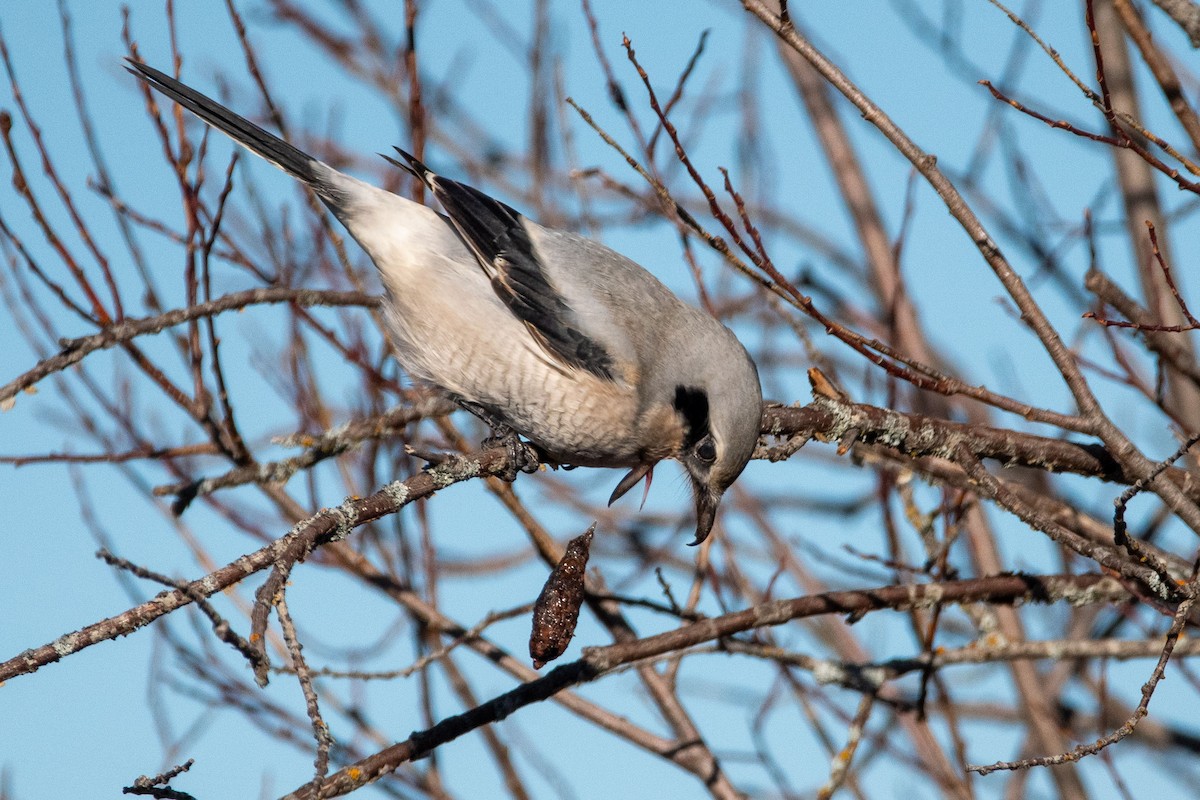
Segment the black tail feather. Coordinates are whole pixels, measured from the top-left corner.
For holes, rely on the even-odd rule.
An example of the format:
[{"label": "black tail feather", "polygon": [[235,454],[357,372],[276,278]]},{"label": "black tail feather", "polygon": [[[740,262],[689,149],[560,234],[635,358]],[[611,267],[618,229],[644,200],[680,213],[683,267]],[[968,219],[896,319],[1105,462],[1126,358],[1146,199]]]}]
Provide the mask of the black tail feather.
[{"label": "black tail feather", "polygon": [[435,175],[424,163],[411,154],[397,146],[392,147],[407,163],[402,163],[384,154],[380,154],[387,162],[400,169],[411,174],[417,178],[429,188],[432,189],[431,178]]},{"label": "black tail feather", "polygon": [[211,99],[166,74],[143,63],[126,58],[128,70],[153,88],[184,107],[243,146],[297,178],[315,186],[321,182],[313,168],[314,158]]},{"label": "black tail feather", "polygon": [[[380,157],[393,166],[420,179],[421,175],[416,172],[412,167],[397,160],[383,153],[377,153]],[[397,151],[402,153],[404,151],[399,151],[399,148],[395,148]]]}]

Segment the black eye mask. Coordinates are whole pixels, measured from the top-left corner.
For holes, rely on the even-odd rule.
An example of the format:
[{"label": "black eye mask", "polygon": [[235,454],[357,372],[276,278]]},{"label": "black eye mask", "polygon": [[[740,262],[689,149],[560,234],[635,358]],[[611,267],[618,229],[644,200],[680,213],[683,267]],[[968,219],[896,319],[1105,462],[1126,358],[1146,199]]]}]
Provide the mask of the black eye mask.
[{"label": "black eye mask", "polygon": [[690,449],[710,434],[709,411],[709,404],[706,392],[702,389],[680,385],[675,390],[674,407],[683,418],[685,430],[683,448]]}]

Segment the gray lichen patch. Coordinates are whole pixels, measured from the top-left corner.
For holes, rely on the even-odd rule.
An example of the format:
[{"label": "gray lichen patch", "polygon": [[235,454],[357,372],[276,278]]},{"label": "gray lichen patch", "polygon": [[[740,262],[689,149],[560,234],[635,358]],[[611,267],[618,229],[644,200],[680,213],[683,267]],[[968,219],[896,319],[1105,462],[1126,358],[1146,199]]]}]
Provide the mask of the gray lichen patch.
[{"label": "gray lichen patch", "polygon": [[56,654],[61,658],[71,654],[78,650],[80,647],[81,638],[78,632],[73,632],[64,635],[55,640],[51,643],[51,647]]},{"label": "gray lichen patch", "polygon": [[1106,577],[1091,585],[1082,588],[1072,582],[1065,582],[1061,585],[1054,587],[1056,595],[1071,605],[1077,607],[1112,602],[1116,599],[1128,597],[1130,592],[1115,578]]},{"label": "gray lichen patch", "polygon": [[876,407],[855,405],[824,396],[816,396],[813,403],[832,418],[833,424],[820,435],[823,439],[842,442],[852,431],[857,431],[859,440],[865,443],[882,445],[910,456],[929,456],[951,459],[964,440],[960,433],[943,425]]},{"label": "gray lichen patch", "polygon": [[393,503],[394,507],[399,508],[403,506],[407,503],[410,493],[408,486],[402,481],[397,480],[390,483],[381,488],[379,492],[384,495]]},{"label": "gray lichen patch", "polygon": [[480,461],[476,459],[468,459],[458,456],[453,456],[442,463],[428,470],[427,473],[434,484],[438,488],[444,488],[460,481],[479,476],[482,471],[482,466]]}]

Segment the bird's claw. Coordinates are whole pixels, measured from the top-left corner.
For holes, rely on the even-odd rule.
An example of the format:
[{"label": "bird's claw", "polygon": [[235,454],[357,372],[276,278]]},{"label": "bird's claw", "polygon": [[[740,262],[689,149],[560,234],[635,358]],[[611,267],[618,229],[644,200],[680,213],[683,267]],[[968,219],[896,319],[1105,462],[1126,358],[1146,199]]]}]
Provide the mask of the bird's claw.
[{"label": "bird's claw", "polygon": [[459,396],[451,395],[452,400],[462,408],[478,418],[492,430],[492,434],[481,443],[484,448],[505,447],[508,457],[505,469],[496,475],[507,482],[513,482],[520,472],[533,473],[540,468],[543,458],[534,445],[521,440],[516,431],[508,425],[497,415],[480,404],[469,401]]},{"label": "bird's claw", "polygon": [[507,455],[507,462],[504,470],[497,473],[497,477],[510,483],[514,481],[519,473],[534,473],[540,468],[541,460],[539,453],[533,445],[520,439],[519,435],[511,429],[499,430],[494,435],[484,440],[482,444],[484,448],[499,447],[504,447]]}]

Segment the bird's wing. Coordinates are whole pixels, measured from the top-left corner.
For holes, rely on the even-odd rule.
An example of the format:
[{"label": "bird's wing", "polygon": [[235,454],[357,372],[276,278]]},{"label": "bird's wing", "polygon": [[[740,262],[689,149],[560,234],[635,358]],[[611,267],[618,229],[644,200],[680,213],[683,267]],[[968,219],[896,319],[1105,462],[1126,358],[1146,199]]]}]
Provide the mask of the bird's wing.
[{"label": "bird's wing", "polygon": [[408,162],[407,166],[388,160],[412,172],[425,183],[440,203],[460,236],[474,254],[490,281],[495,292],[512,314],[522,321],[536,342],[557,361],[571,368],[584,370],[602,379],[613,380],[615,367],[612,353],[583,330],[580,318],[550,281],[545,268],[519,212],[471,187],[438,175],[413,156],[397,148],[397,152]]}]

